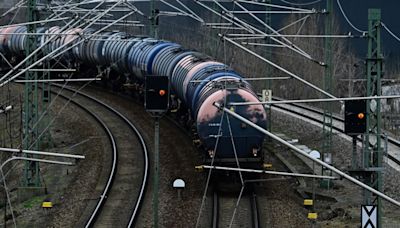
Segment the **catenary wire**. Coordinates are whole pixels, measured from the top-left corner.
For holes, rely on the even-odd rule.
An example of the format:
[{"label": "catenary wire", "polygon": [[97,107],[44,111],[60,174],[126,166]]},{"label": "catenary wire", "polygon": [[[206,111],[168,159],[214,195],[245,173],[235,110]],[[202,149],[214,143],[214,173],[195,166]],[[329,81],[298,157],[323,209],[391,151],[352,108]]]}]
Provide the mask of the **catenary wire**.
[{"label": "catenary wire", "polygon": [[348,18],[345,13],[341,5],[340,0],[337,0],[337,3],[342,14],[347,22],[352,28],[361,33],[363,33],[367,32],[366,30],[362,30],[353,25],[352,23]]},{"label": "catenary wire", "polygon": [[381,23],[381,24],[390,35],[397,40],[400,41],[400,38],[396,35],[382,22]]},{"label": "catenary wire", "polygon": [[315,4],[319,2],[321,2],[321,0],[317,0],[309,2],[303,3],[296,3],[285,0],[280,0],[280,1],[285,3],[288,4],[298,6],[303,6]]}]

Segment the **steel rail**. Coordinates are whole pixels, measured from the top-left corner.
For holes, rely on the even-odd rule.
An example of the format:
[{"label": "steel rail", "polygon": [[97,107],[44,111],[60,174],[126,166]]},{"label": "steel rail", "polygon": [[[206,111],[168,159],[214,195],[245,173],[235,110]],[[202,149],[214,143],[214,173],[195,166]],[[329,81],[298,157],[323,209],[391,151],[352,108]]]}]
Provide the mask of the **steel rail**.
[{"label": "steel rail", "polygon": [[117,155],[118,151],[116,141],[114,135],[102,119],[98,115],[79,103],[73,100],[67,96],[60,94],[62,98],[69,100],[74,104],[83,110],[95,119],[101,126],[106,133],[110,141],[112,148],[112,158],[111,169],[108,176],[106,185],[104,187],[95,208],[91,214],[84,227],[92,227],[98,216],[106,200],[111,187],[113,182],[115,178],[115,174],[117,169],[117,159],[118,159]]},{"label": "steel rail", "polygon": [[[252,183],[249,183],[247,187],[251,187],[251,191],[246,194],[246,197],[241,196],[243,198],[239,200],[244,200],[244,198],[247,198],[246,200],[249,200],[250,209],[249,210],[251,214],[250,221],[251,219],[251,227],[254,228],[259,228],[260,226],[259,212],[258,210],[257,197]],[[222,226],[222,224],[220,224],[220,213],[221,207],[220,198],[222,198],[223,197],[219,195],[216,190],[212,190],[212,206],[211,227],[213,228],[217,228]],[[228,227],[232,227],[232,225]]]},{"label": "steel rail", "polygon": [[219,200],[218,195],[216,191],[213,191],[213,196],[212,219],[212,228],[218,228],[219,214]]},{"label": "steel rail", "polygon": [[[148,151],[147,146],[143,137],[140,132],[134,124],[126,117],[118,111],[109,105],[87,94],[68,87],[64,87],[64,90],[68,90],[95,102],[100,104],[115,114],[127,124],[135,133],[139,140],[143,151],[144,161],[144,173],[142,179],[139,193],[137,197],[136,204],[135,204],[130,217],[127,227],[131,227],[135,224],[138,214],[140,208],[143,202],[149,174],[149,155]],[[86,227],[90,227],[92,224],[87,223]],[[53,84],[55,86],[61,88],[61,85]],[[96,213],[100,213],[97,209]]]},{"label": "steel rail", "polygon": [[260,223],[258,207],[257,200],[257,196],[254,189],[254,186],[251,187],[253,188],[252,191],[250,193],[250,200],[251,208],[252,220],[252,224],[253,228],[258,228],[260,227]]}]

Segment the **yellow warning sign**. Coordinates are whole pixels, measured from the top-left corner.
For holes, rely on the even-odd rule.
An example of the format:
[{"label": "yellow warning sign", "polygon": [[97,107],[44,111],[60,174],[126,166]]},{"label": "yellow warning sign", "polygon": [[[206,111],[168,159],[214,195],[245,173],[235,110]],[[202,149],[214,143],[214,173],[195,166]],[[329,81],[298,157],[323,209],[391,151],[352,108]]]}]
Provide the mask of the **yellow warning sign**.
[{"label": "yellow warning sign", "polygon": [[311,199],[304,199],[304,204],[305,206],[309,206],[313,205],[313,200]]},{"label": "yellow warning sign", "polygon": [[308,213],[308,219],[313,219],[313,220],[317,219],[318,215],[317,217],[317,213]]},{"label": "yellow warning sign", "polygon": [[43,202],[42,204],[42,208],[52,208],[52,202]]}]

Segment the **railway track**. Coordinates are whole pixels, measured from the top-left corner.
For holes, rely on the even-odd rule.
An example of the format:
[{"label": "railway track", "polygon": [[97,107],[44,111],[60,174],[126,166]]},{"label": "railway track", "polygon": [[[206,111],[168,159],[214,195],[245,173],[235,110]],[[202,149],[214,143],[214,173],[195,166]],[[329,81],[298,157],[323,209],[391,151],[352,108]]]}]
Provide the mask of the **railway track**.
[{"label": "railway track", "polygon": [[[107,173],[107,177],[101,177],[98,185],[95,190],[98,195],[96,202],[89,205],[90,209],[90,213],[86,213],[88,218],[84,225],[86,227],[129,227],[133,226],[138,216],[140,207],[143,200],[148,177],[149,165],[149,161],[147,147],[143,138],[140,133],[130,120],[113,108],[100,100],[78,91],[74,89],[65,87],[60,94],[61,97],[68,100],[72,97],[71,102],[84,110],[96,119],[104,129],[111,144],[112,161],[110,161],[110,167]],[[58,93],[62,87],[58,85],[53,86],[60,89],[58,91],[52,90],[53,93]]]},{"label": "railway track", "polygon": [[236,207],[238,196],[237,194],[229,193],[221,193],[213,190],[212,197],[212,228],[235,227],[245,227],[260,228],[260,221],[258,212],[257,201],[257,196],[254,190],[252,189],[243,194],[239,202],[239,205]]},{"label": "railway track", "polygon": [[[323,111],[318,109],[303,105],[295,104],[285,104],[283,105],[279,104],[275,104],[271,106],[274,109],[285,111],[301,117],[319,124],[323,124],[322,115],[323,117]],[[388,136],[387,138],[388,146],[388,153],[384,155],[392,162],[400,168],[400,141]],[[333,114],[333,118],[332,129],[340,133],[344,134],[344,119]],[[386,140],[384,136],[382,136],[382,140]],[[357,138],[358,141],[361,142],[361,138]],[[273,100],[281,100],[276,98]]]}]

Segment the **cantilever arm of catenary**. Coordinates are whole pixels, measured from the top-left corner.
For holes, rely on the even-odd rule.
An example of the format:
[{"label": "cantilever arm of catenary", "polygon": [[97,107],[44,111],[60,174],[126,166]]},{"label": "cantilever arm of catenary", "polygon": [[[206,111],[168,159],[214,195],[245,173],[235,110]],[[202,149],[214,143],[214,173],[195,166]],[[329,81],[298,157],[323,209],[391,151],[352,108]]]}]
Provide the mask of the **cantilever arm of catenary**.
[{"label": "cantilever arm of catenary", "polygon": [[[265,36],[267,34],[259,29],[253,26],[252,26],[236,17],[232,14],[229,14],[229,18],[228,16],[224,16],[223,14],[218,12],[204,4],[200,2],[197,2],[197,3],[211,12],[232,23],[237,26],[238,26],[252,34],[258,33]],[[307,53],[301,49],[284,37],[280,37],[286,42],[284,42],[274,37],[271,37],[271,40],[283,45],[288,48],[297,53],[312,61],[317,62],[318,62]],[[266,25],[268,29],[275,33],[279,33],[271,27],[267,25]],[[217,3],[216,4],[218,5],[223,9],[226,14],[228,14],[228,10],[227,10],[221,5]],[[264,25],[265,27],[265,23],[263,23]]]},{"label": "cantilever arm of catenary", "polygon": [[[286,43],[283,42],[278,39],[271,37],[272,40],[286,46],[288,48],[313,61],[316,61],[311,55],[307,53],[288,39],[286,37],[282,37],[281,35],[281,37]],[[254,13],[249,12],[249,15],[254,19],[257,21],[266,28],[271,31],[276,35],[278,35],[280,36],[281,34],[269,25],[259,18],[253,14]],[[265,32],[260,30],[253,26],[249,25],[251,28],[260,33],[264,35],[268,35]],[[241,8],[241,9],[246,10],[246,8],[240,4],[236,2],[234,3]]]},{"label": "cantilever arm of catenary", "polygon": [[86,157],[82,155],[67,154],[50,152],[39,151],[29,150],[25,150],[10,148],[0,148],[0,151],[7,152],[16,153],[20,153],[36,155],[49,156],[57,157],[72,158],[79,159],[83,159]]},{"label": "cantilever arm of catenary", "polygon": [[[80,44],[86,40],[82,40],[69,47],[64,49],[63,48],[69,44],[73,42],[73,39],[65,44],[55,49],[54,51],[43,57],[22,71],[16,74],[4,82],[0,84],[0,88],[16,78],[24,73],[44,60],[50,57],[51,57],[55,58],[69,50]],[[106,26],[100,29],[94,33],[88,36],[89,38],[96,35],[101,32],[129,16],[133,14],[135,12],[131,12],[118,19]],[[60,52],[61,49],[63,49],[62,51]]]},{"label": "cantilever arm of catenary", "polygon": [[[33,57],[36,53],[46,45],[55,39],[55,36],[53,36],[44,43],[18,64],[1,78],[0,77],[0,82],[7,78],[9,76],[17,69],[24,64],[25,64],[28,59]],[[29,66],[28,68],[18,73],[9,79],[4,82],[0,84],[0,88],[1,87],[5,85],[20,75],[24,73],[29,69],[38,64],[45,59],[46,59],[53,54],[57,52],[66,45],[67,45],[73,41],[69,41],[69,42],[63,45],[57,49],[42,58]],[[72,20],[66,25],[61,28],[61,32],[69,27],[73,27],[82,20],[90,14],[90,12],[88,12],[88,13],[76,21]],[[93,10],[101,6],[106,0],[103,0],[103,1],[93,8]],[[91,26],[94,22],[92,22],[87,26],[82,30],[84,30]],[[118,3],[113,6],[112,6],[107,10],[110,10],[116,6],[121,0]],[[104,11],[103,15],[107,13],[109,11]],[[100,20],[100,17],[96,18]]]},{"label": "cantilever arm of catenary", "polygon": [[307,81],[295,74],[287,70],[280,66],[269,60],[241,45],[229,38],[224,36],[221,34],[219,34],[219,36],[233,44],[238,47],[246,51],[271,65],[287,74],[303,83],[320,92],[331,98],[336,98],[335,96],[327,92],[313,84]]},{"label": "cantilever arm of catenary", "polygon": [[[45,42],[39,47],[35,49],[31,54],[21,61],[13,68],[2,77],[0,78],[0,82],[7,78],[9,76],[17,69],[21,66],[26,63],[27,60],[31,58],[40,50],[49,43],[55,39],[55,36],[53,36]],[[90,15],[90,12],[87,13],[87,14],[83,16],[78,20],[76,21],[72,20],[65,25],[59,30],[62,31],[63,31],[68,28],[76,26],[78,23],[89,15]],[[101,6],[105,1],[106,0],[103,0],[103,1],[93,8],[93,10]],[[0,84],[0,88],[1,86],[2,88],[3,84],[7,84],[10,80],[2,84]],[[47,22],[54,20],[52,19],[47,19]],[[58,15],[58,17],[65,13],[65,12]],[[35,22],[27,22],[30,23],[37,23]]]}]

